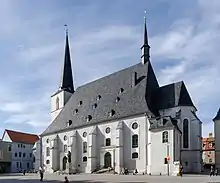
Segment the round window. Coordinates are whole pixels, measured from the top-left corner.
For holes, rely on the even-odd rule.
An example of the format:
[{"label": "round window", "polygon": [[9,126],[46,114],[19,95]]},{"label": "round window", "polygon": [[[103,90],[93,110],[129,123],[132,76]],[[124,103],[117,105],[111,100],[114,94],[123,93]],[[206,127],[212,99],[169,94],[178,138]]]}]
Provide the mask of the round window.
[{"label": "round window", "polygon": [[49,139],[47,139],[46,142],[49,143]]},{"label": "round window", "polygon": [[87,135],[87,133],[85,131],[83,134],[83,137],[86,137]]},{"label": "round window", "polygon": [[67,140],[67,136],[65,134],[64,138],[65,142]]},{"label": "round window", "polygon": [[135,121],[132,125],[132,129],[137,129],[138,127],[138,125]]},{"label": "round window", "polygon": [[108,126],[105,131],[107,134],[110,133],[110,128]]}]

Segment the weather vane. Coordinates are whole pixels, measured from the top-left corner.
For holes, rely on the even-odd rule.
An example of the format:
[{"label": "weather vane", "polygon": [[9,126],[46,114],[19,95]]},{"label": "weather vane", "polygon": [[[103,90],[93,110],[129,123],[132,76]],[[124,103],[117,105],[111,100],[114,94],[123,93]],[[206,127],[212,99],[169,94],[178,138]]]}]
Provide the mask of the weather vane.
[{"label": "weather vane", "polygon": [[68,31],[67,24],[64,25],[67,35],[68,33]]}]

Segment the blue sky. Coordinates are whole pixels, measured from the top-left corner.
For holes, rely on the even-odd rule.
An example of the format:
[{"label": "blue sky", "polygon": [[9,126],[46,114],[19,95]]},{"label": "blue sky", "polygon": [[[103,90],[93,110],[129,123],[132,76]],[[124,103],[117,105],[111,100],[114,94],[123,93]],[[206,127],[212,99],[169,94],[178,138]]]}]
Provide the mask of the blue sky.
[{"label": "blue sky", "polygon": [[220,86],[220,60],[220,0],[209,1],[205,0],[137,0],[111,0],[107,1],[99,0],[69,0],[61,1],[57,0],[37,1],[22,0],[18,1],[12,0],[2,0],[0,7],[0,59],[0,99],[1,103],[0,108],[1,134],[5,128],[34,133],[41,133],[50,122],[50,96],[58,89],[63,61],[64,53],[64,24],[68,25],[70,37],[70,42],[75,86],[78,86],[136,63],[140,62],[140,48],[142,44],[143,30],[143,18],[145,9],[147,9],[147,18],[149,41],[151,48],[151,61],[160,84],[162,85],[177,81],[184,81],[198,110],[198,116],[202,119],[204,135],[213,130],[213,124],[212,119],[220,106]]}]

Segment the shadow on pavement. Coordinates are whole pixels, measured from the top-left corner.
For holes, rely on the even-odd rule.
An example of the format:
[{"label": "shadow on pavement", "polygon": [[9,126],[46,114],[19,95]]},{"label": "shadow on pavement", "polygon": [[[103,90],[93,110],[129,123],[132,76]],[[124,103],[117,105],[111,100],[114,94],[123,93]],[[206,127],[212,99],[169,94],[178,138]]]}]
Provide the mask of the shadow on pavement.
[{"label": "shadow on pavement", "polygon": [[[41,181],[38,179],[0,179],[0,183],[30,183],[28,182],[35,183],[40,183]],[[107,183],[107,181],[103,181],[89,180],[72,180],[68,182],[71,183]],[[45,180],[42,182],[46,183],[61,183],[65,181],[55,180]],[[148,182],[138,181],[122,181],[118,182],[117,180],[117,183],[126,183],[124,182],[129,183],[146,183]]]}]

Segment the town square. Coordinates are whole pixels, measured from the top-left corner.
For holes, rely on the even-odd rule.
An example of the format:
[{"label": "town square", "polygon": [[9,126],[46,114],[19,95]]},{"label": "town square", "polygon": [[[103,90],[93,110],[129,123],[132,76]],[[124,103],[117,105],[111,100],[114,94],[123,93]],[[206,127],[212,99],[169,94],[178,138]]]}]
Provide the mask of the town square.
[{"label": "town square", "polygon": [[193,183],[205,183],[220,182],[220,61],[220,0],[186,0],[182,1],[170,0],[62,0],[35,1],[23,0],[1,0],[0,6],[0,68],[0,183],[44,182],[109,183],[129,182],[134,183],[184,182]]}]

